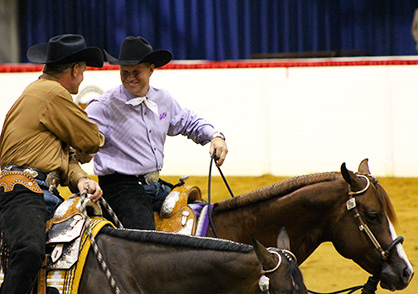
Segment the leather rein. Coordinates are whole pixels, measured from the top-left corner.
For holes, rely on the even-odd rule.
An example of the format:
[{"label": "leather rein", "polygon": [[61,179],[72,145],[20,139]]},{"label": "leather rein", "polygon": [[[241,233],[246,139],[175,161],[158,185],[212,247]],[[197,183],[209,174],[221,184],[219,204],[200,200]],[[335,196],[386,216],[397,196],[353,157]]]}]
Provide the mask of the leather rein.
[{"label": "leather rein", "polygon": [[[278,249],[270,247],[266,249],[271,253],[277,255],[278,261],[275,267],[271,269],[265,270],[261,265],[261,276],[259,280],[259,287],[261,291],[265,294],[270,294],[269,288],[270,284],[270,280],[265,274],[273,273],[279,268],[282,262],[282,258],[279,252],[282,252],[289,261],[293,261],[297,263],[296,257],[291,251],[284,249]],[[216,152],[213,152],[210,162],[208,180],[208,209],[209,221],[212,228],[214,234],[216,238],[219,238],[213,221],[211,209],[211,190],[212,168],[212,163],[217,161],[216,156]],[[234,195],[227,181],[220,168],[217,167],[220,174],[232,198],[234,198]]]}]

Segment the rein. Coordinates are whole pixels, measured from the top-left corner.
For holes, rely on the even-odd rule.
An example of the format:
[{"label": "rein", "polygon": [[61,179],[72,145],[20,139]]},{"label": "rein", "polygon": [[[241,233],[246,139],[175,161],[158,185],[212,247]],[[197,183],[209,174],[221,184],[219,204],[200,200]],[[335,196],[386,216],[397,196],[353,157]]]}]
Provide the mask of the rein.
[{"label": "rein", "polygon": [[[219,238],[218,234],[215,227],[212,216],[211,207],[211,189],[212,169],[212,163],[217,161],[216,158],[216,150],[215,150],[212,155],[211,157],[209,169],[208,182],[208,209],[209,221],[213,231],[215,238]],[[230,187],[227,182],[227,181],[219,167],[217,167],[220,174],[232,198],[234,198],[234,195]]]},{"label": "rein", "polygon": [[[118,294],[122,293],[116,283],[116,282],[111,273],[104,259],[96,242],[91,229],[89,216],[88,216],[86,208],[88,196],[88,185],[83,190],[80,195],[80,203],[81,207],[80,209],[85,219],[86,223],[86,231],[90,239],[91,244],[95,255],[99,263],[107,278],[108,279],[114,293]],[[113,218],[115,222],[119,228],[124,228],[114,212],[110,207],[108,203],[101,197],[101,202],[108,211]]]}]

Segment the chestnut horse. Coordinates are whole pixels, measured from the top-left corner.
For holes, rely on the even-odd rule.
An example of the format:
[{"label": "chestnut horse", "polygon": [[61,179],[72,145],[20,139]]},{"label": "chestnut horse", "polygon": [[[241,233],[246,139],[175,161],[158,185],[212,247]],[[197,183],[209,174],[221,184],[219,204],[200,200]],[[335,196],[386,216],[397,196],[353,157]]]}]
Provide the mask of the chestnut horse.
[{"label": "chestnut horse", "polygon": [[[357,173],[347,170],[344,163],[341,167],[341,172],[320,173],[292,178],[257,190],[244,195],[216,203],[213,209],[213,222],[219,237],[243,243],[251,244],[251,233],[263,244],[269,246],[273,245],[279,228],[286,227],[291,241],[291,249],[295,254],[300,265],[321,243],[330,241],[341,255],[355,262],[368,272],[380,278],[380,287],[394,291],[406,288],[412,278],[414,271],[396,234],[393,226],[396,222],[395,212],[387,194],[376,178],[371,175],[367,158],[361,162]],[[213,229],[209,228],[207,236],[214,236]]]},{"label": "chestnut horse", "polygon": [[[97,236],[96,240],[105,261],[121,293],[136,293],[149,294],[153,293],[178,294],[186,293],[217,294],[227,293],[252,294],[256,293],[287,294],[307,294],[301,273],[289,250],[289,239],[285,229],[281,229],[275,245],[281,249],[263,247],[259,242],[254,239],[254,247],[226,240],[202,237],[197,237],[151,231],[116,229],[109,227],[104,227]],[[96,259],[94,253],[90,249],[80,283],[79,293],[88,294],[111,294],[115,292]],[[260,291],[259,280],[269,287],[269,291]],[[264,282],[268,277],[271,282]]]}]

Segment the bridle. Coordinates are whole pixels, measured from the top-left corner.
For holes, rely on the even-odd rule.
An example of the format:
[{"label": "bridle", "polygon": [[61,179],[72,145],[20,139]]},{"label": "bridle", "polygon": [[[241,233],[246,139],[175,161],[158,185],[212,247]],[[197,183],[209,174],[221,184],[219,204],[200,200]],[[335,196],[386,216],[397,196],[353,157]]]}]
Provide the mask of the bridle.
[{"label": "bridle", "polygon": [[270,279],[264,274],[267,274],[275,272],[280,266],[282,262],[282,257],[280,253],[278,252],[280,252],[290,261],[297,262],[296,257],[291,251],[284,249],[280,249],[269,247],[268,246],[267,251],[270,253],[277,255],[278,259],[276,266],[271,269],[265,270],[261,264],[261,276],[259,280],[259,286],[261,291],[265,294],[269,294],[269,283]]},{"label": "bridle", "polygon": [[[365,193],[370,187],[370,179],[365,175],[360,174],[356,174],[357,176],[366,180],[366,185],[362,190],[356,191],[352,191],[350,183],[348,186],[348,200],[346,201],[346,205],[347,211],[353,211],[354,217],[358,223],[358,227],[361,232],[364,232],[375,248],[379,252],[380,256],[380,265],[378,269],[368,280],[363,286],[356,286],[342,290],[334,292],[327,294],[340,293],[345,292],[352,293],[358,290],[362,289],[362,294],[374,294],[377,289],[377,286],[380,281],[380,274],[383,263],[388,259],[394,247],[399,243],[403,243],[404,239],[402,236],[397,237],[388,247],[385,251],[373,233],[367,225],[363,220],[357,208],[356,203],[355,196],[361,194]],[[321,294],[321,293],[309,290],[307,291],[314,294]]]},{"label": "bridle", "polygon": [[387,250],[384,250],[373,233],[367,225],[363,220],[357,208],[356,204],[355,195],[361,194],[365,192],[369,189],[370,185],[370,181],[368,177],[364,175],[358,174],[357,176],[366,180],[366,187],[359,191],[351,191],[351,186],[349,183],[348,190],[349,190],[348,195],[349,198],[346,203],[346,207],[348,211],[352,211],[354,214],[354,216],[358,223],[358,227],[360,231],[365,233],[381,256],[381,260],[386,261],[390,255],[392,249],[399,243],[403,243],[404,239],[402,236],[397,237],[389,246]]},{"label": "bridle", "polygon": [[366,187],[359,191],[351,191],[351,186],[349,183],[348,190],[348,195],[349,199],[346,203],[346,207],[348,211],[353,211],[354,217],[358,223],[358,227],[360,231],[365,233],[374,246],[376,250],[380,253],[380,264],[378,270],[371,276],[363,287],[362,293],[367,294],[374,294],[377,289],[377,286],[380,281],[380,274],[382,267],[383,263],[388,259],[393,249],[396,245],[400,243],[402,244],[405,239],[401,236],[397,237],[388,247],[386,250],[384,250],[373,233],[367,225],[363,220],[357,208],[356,203],[355,196],[364,193],[369,189],[370,185],[370,181],[368,177],[364,175],[357,174],[357,176],[366,180]]}]

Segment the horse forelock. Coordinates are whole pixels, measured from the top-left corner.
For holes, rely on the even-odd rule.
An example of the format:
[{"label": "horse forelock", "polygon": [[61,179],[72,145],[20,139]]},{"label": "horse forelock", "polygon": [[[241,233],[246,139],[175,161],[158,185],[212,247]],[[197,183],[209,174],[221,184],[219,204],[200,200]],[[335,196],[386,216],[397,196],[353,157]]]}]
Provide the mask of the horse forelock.
[{"label": "horse forelock", "polygon": [[338,172],[327,172],[323,173],[320,173],[298,176],[281,181],[271,185],[263,187],[240,196],[222,201],[215,204],[214,213],[226,211],[251,205],[260,202],[266,201],[273,198],[279,198],[299,189],[314,184],[336,180],[338,176]]},{"label": "horse forelock", "polygon": [[198,249],[220,251],[227,251],[243,253],[249,253],[254,252],[254,248],[252,246],[227,240],[205,237],[190,236],[178,234],[162,232],[142,230],[126,229],[117,229],[110,227],[105,227],[99,232],[101,233],[122,239],[139,242],[172,246],[193,248]]},{"label": "horse forelock", "polygon": [[[296,262],[292,261],[290,261],[289,264],[289,269],[286,275],[286,280],[290,279],[289,278],[293,279],[295,287],[297,285],[304,285],[303,275],[302,274],[299,267]],[[295,289],[298,290],[302,290],[300,289]]]},{"label": "horse forelock", "polygon": [[377,178],[374,176],[370,174],[366,174],[358,173],[360,174],[367,177],[374,185],[377,191],[377,195],[378,199],[382,205],[387,216],[392,223],[396,226],[398,222],[395,210],[386,191],[385,190],[380,184]]}]

